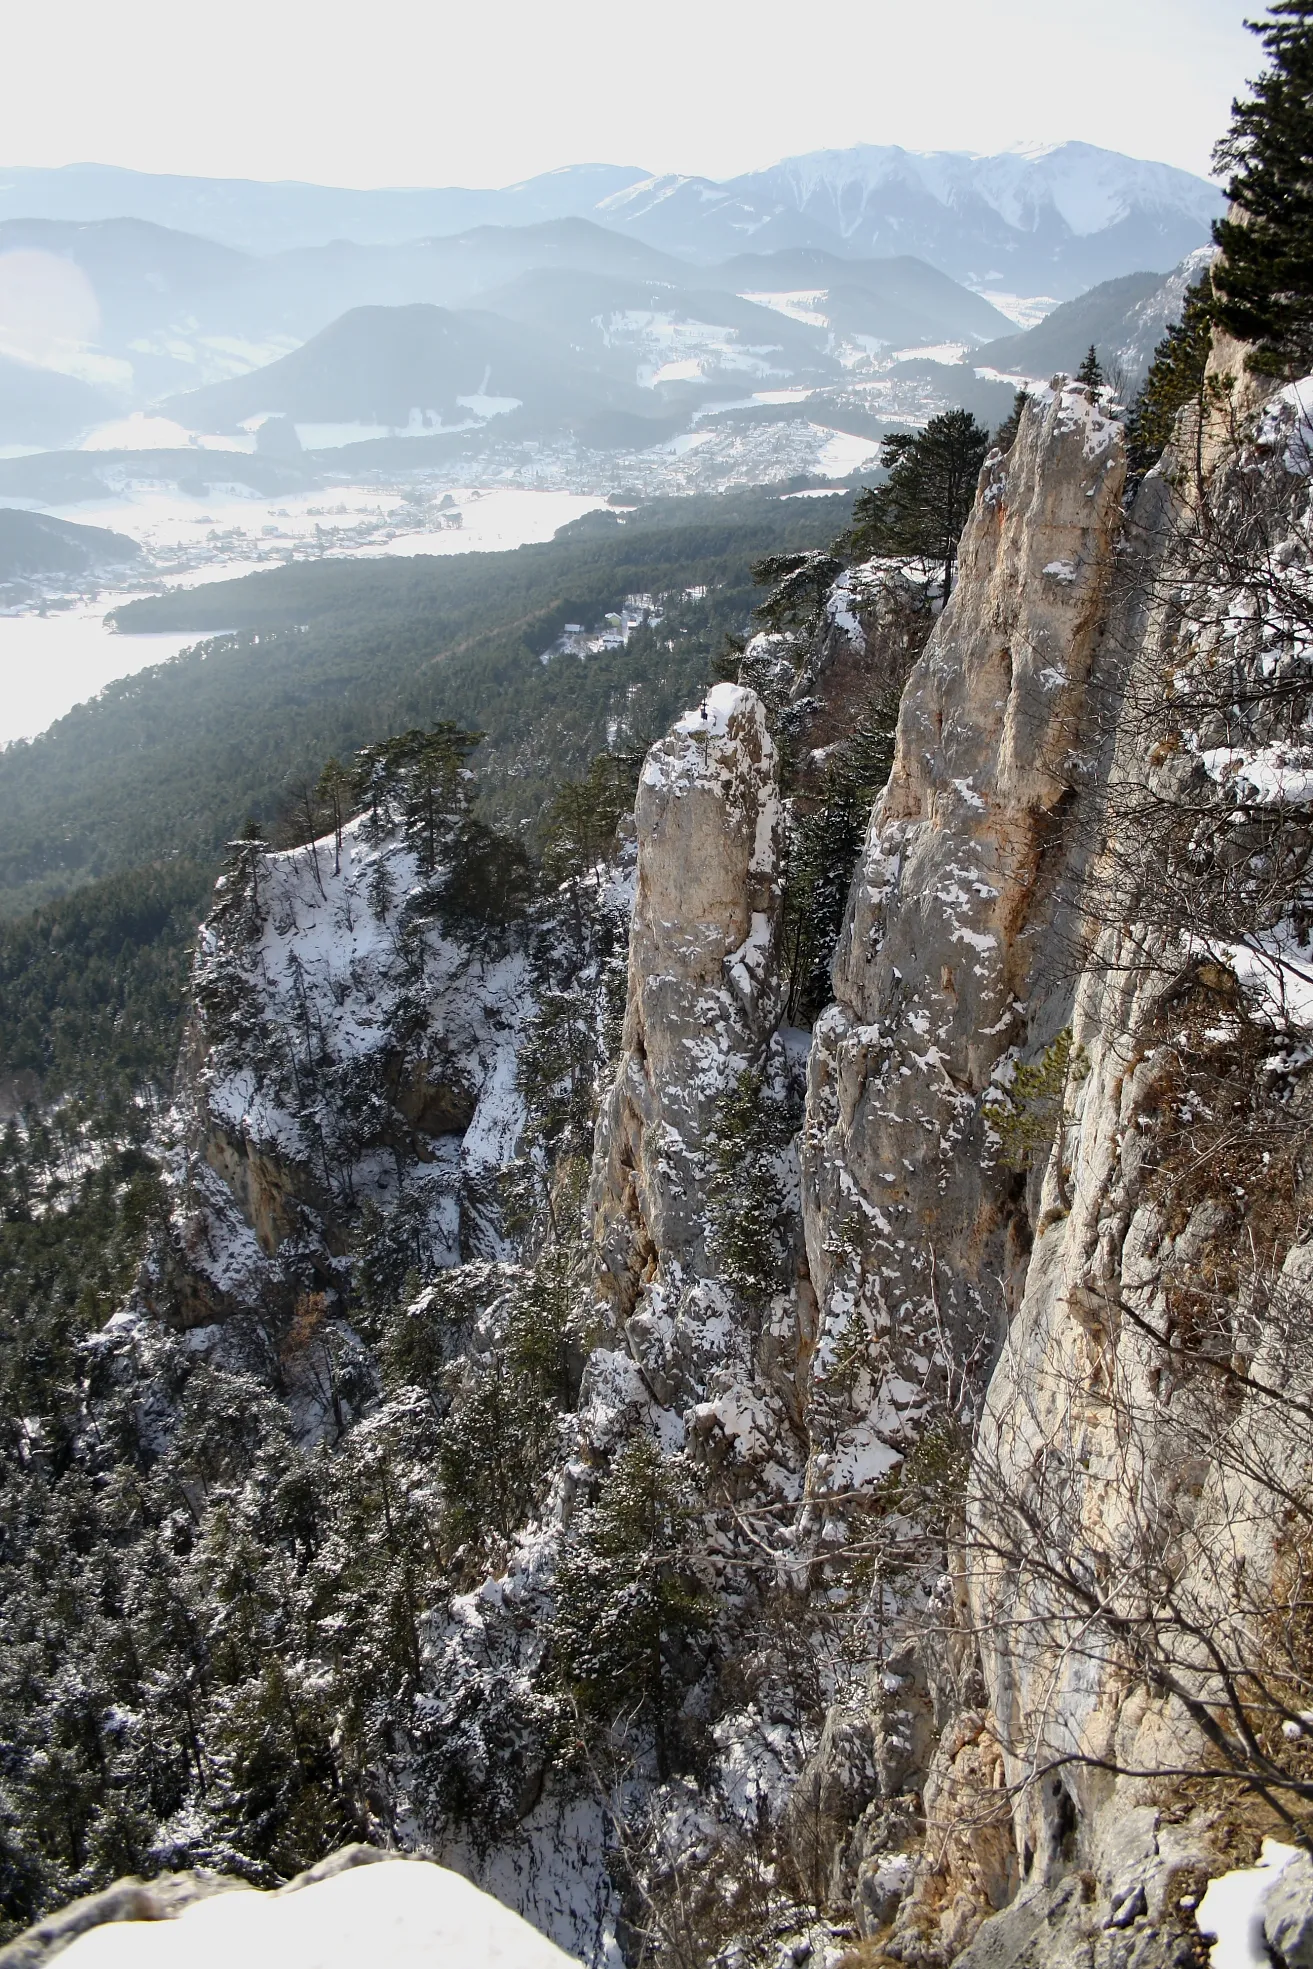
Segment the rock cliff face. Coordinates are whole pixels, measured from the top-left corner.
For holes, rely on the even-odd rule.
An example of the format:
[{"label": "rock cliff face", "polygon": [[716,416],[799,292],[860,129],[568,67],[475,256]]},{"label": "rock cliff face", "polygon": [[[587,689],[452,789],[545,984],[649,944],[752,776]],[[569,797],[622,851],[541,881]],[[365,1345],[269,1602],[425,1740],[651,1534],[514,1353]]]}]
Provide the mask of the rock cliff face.
[{"label": "rock cliff face", "polygon": [[1025,1268],[1028,1235],[1014,1176],[995,1157],[985,1098],[1023,1036],[1036,979],[1049,959],[1064,810],[1074,794],[1083,692],[1098,647],[1125,474],[1120,431],[1087,392],[1072,386],[1030,400],[1012,453],[990,465],[962,545],[959,585],[904,689],[892,775],[873,813],[833,973],[836,998],[813,1032],[802,1156],[808,1263],[821,1314],[821,1350],[861,1337],[869,1349],[869,1378],[834,1420],[825,1483],[844,1490],[878,1468],[882,1447],[899,1453],[963,1369],[982,1376]]},{"label": "rock cliff face", "polygon": [[631,1316],[644,1285],[674,1290],[707,1274],[705,1199],[706,1159],[715,1106],[735,1071],[758,1064],[781,1019],[782,1001],[776,947],[783,845],[775,750],[759,699],[735,685],[721,685],[646,757],[634,817],[639,851],[621,1064],[598,1127],[595,1205],[602,1286],[623,1321]]},{"label": "rock cliff face", "polygon": [[[974,1463],[968,1530],[972,1624],[980,1640],[998,1820],[1010,1822],[1018,1900],[960,1959],[966,1963],[1190,1960],[1198,1884],[1293,1806],[1297,1762],[1274,1746],[1299,1741],[1309,1653],[1293,1639],[1309,1495],[1308,1190],[1301,1150],[1308,1126],[1306,913],[1308,456],[1298,387],[1266,406],[1235,345],[1214,349],[1217,403],[1198,437],[1189,420],[1127,519],[1128,570],[1110,611],[1121,704],[1092,878],[1097,909],[1086,963],[1048,1020],[1068,1019],[1079,1072],[1068,1077],[1036,1207],[1036,1239],[1018,1309],[991,1381]],[[1181,1784],[1186,1773],[1209,1768],[1229,1783]]]},{"label": "rock cliff face", "polygon": [[[1049,1038],[1044,991],[1067,843],[1063,824],[1084,770],[1079,739],[1087,682],[1099,652],[1125,479],[1121,431],[1090,391],[1066,386],[1032,400],[1009,458],[992,460],[963,545],[960,584],[905,683],[890,780],[872,815],[834,968],[835,998],[809,1036],[781,1029],[781,817],[777,761],[759,699],[724,685],[648,757],[636,810],[638,870],[624,1048],[598,1131],[593,1206],[603,1291],[652,1393],[679,1411],[688,1442],[721,1478],[737,1469],[738,1497],[796,1514],[776,1564],[807,1554],[820,1568],[883,1517],[908,1454],[973,1415],[1024,1279],[1031,1238],[1021,1175],[1001,1165],[990,1110],[1022,1046]],[[800,1874],[884,1924],[906,1886],[933,1742],[945,1725],[958,1730],[959,1765],[997,1763],[980,1745],[982,1717],[958,1715],[965,1657],[922,1638],[945,1623],[943,1544],[907,1525],[897,1583],[881,1589],[877,1674],[847,1684],[777,1823]],[[797,1144],[782,1156],[791,1258],[762,1320],[727,1285],[713,1221],[719,1103],[745,1068],[784,1070],[806,1050],[807,1092]],[[924,633],[925,599],[903,578],[871,569],[843,578],[778,715],[799,754],[803,798],[815,740],[822,756],[870,698],[902,675]],[[1016,1883],[1008,1836],[992,1829],[987,1863],[963,1901],[957,1943]],[[744,666],[766,676],[783,659],[764,638]]]},{"label": "rock cliff face", "polygon": [[[1227,351],[1234,382],[1197,446],[1189,430],[1125,517],[1123,432],[1095,393],[1063,382],[1030,400],[1010,454],[990,458],[962,547],[959,583],[903,690],[893,768],[870,822],[833,971],[835,997],[811,1033],[799,1158],[800,1263],[774,1305],[775,1332],[789,1332],[792,1440],[806,1455],[794,1537],[816,1556],[857,1537],[935,1440],[978,1421],[966,1532],[944,1549],[929,1533],[884,1593],[878,1673],[834,1708],[779,1820],[785,1838],[820,1840],[825,1888],[897,1962],[1195,1961],[1197,1889],[1255,1821],[1201,1806],[1180,1775],[1209,1762],[1211,1729],[1253,1652],[1208,1667],[1219,1621],[1262,1649],[1263,1581],[1298,1563],[1272,1504],[1280,1469],[1307,1479],[1306,1410],[1281,1414],[1275,1389],[1309,1384],[1300,1316],[1308,1268],[1302,1176],[1287,1148],[1304,1123],[1300,883],[1242,934],[1241,855],[1269,870],[1278,807],[1287,862],[1306,865],[1303,644],[1307,469],[1299,404],[1268,410]],[[717,1254],[706,1246],[709,1108],[689,1091],[724,1088],[729,1061],[759,1058],[779,1014],[772,903],[754,896],[743,815],[764,810],[773,763],[754,741],[755,802],[720,764],[711,786],[682,734],[655,752],[639,808],[640,883],[624,1061],[601,1134],[596,1216],[612,1295],[639,1360],[654,1304],[680,1326],[679,1293],[715,1299]],[[890,612],[846,655],[824,626],[785,717],[824,745],[844,723],[844,667],[869,679],[890,647]],[[1279,1209],[1234,1147],[1197,1130],[1210,1101],[1251,1106],[1255,1034],[1277,1121],[1260,1165],[1285,1188]],[[1275,629],[1233,545],[1203,568],[1201,545],[1222,514],[1233,544],[1252,526],[1259,497],[1264,559],[1291,571]],[[1199,872],[1220,826],[1230,839],[1216,922]],[[731,989],[763,901],[754,990]],[[1163,890],[1172,831],[1188,807],[1192,844]],[[1285,1659],[1287,1736],[1299,1734],[1299,1667]],[[1183,1177],[1182,1125],[1194,1153],[1228,1172]],[[739,1357],[741,1382],[770,1370],[761,1348]],[[1218,1396],[1219,1349],[1242,1379]],[[1279,711],[1253,679],[1284,675]],[[1016,1127],[1051,1117],[1019,1157]],[[1203,1349],[1205,1367],[1170,1361],[1180,1347]],[[1235,1240],[1267,1255],[1245,1271]],[[826,622],[849,607],[849,577]]]},{"label": "rock cliff face", "polygon": [[[585,1214],[587,1319],[576,1319],[576,1406],[539,1522],[503,1540],[498,1572],[450,1606],[443,1701],[536,1701],[558,1561],[620,1443],[643,1432],[697,1477],[707,1537],[699,1577],[720,1608],[720,1667],[704,1667],[681,1720],[700,1731],[697,1787],[643,1775],[697,1865],[754,1840],[794,1899],[857,1931],[869,1962],[1158,1969],[1201,1960],[1192,1914],[1204,1881],[1259,1823],[1201,1802],[1184,1779],[1218,1751],[1215,1719],[1237,1687],[1216,1669],[1216,1632],[1262,1653],[1267,1589],[1309,1562],[1308,1215],[1301,1147],[1307,1116],[1309,804],[1307,429],[1298,398],[1266,408],[1236,371],[1225,409],[1124,507],[1124,433],[1103,395],[1060,379],[1028,401],[1011,450],[986,461],[952,599],[935,620],[926,587],[877,564],[840,577],[805,650],[766,636],[748,648],[742,685],[720,684],[647,755],[635,804],[636,867],[623,1036],[602,1093]],[[495,1205],[496,1177],[524,1152],[521,1068],[533,988],[521,953],[474,957],[412,908],[409,849],[355,828],[330,875],[324,847],[262,862],[263,895],[223,897],[197,963],[198,1013],[179,1113],[171,1236],[146,1284],[179,1324],[340,1286],[344,1225],[365,1200],[410,1227],[423,1269],[514,1255]],[[862,710],[901,688],[891,774],[870,815],[832,968],[833,999],[806,1033],[789,1028],[790,839]],[[553,1838],[596,1878],[571,1900],[570,1946],[615,1960],[601,1808],[570,1846],[544,1751],[518,1804],[521,1843]],[[539,1910],[553,1901],[509,1840],[465,1862]],[[1302,1742],[1301,1667],[1287,1635],[1265,1728]],[[811,1682],[806,1716],[760,1611],[784,1603]],[[1287,584],[1266,615],[1236,554],[1258,511],[1265,566]],[[1294,1522],[1272,1512],[1273,1483],[1300,1501]]]}]

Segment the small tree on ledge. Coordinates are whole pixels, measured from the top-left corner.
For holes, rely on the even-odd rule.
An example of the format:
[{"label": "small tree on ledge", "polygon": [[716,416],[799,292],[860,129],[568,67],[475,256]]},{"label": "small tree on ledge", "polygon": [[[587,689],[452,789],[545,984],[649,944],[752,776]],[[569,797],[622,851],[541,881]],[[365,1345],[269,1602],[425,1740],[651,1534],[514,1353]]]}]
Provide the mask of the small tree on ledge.
[{"label": "small tree on ledge", "polygon": [[1101,389],[1106,381],[1099,361],[1096,346],[1091,344],[1076,373],[1076,381],[1093,389]]},{"label": "small tree on ledge", "polygon": [[980,470],[990,445],[989,434],[966,409],[954,409],[931,419],[921,433],[895,433],[882,440],[881,463],[889,475],[884,485],[863,489],[854,503],[852,526],[837,546],[857,559],[883,555],[938,564],[943,570],[943,592],[946,600],[951,586],[960,537],[973,504]]}]

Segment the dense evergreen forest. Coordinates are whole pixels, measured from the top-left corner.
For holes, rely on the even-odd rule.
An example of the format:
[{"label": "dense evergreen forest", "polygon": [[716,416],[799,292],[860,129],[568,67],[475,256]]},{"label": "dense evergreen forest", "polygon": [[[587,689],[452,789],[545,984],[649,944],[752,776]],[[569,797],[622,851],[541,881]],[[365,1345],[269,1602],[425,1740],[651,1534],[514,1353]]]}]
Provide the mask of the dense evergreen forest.
[{"label": "dense evergreen forest", "polygon": [[[607,742],[644,745],[703,682],[725,633],[745,627],[756,598],[749,569],[762,555],[825,544],[845,518],[846,500],[753,494],[662,502],[619,521],[607,513],[584,517],[552,542],[499,554],[295,566],[135,605],[122,618],[132,628],[239,626],[237,634],[214,637],[176,660],[121,681],[37,738],[0,754],[0,914],[13,915],[81,883],[179,853],[210,862],[250,816],[270,824],[300,777],[389,733],[447,718],[487,734],[479,765],[493,811],[517,821],[534,816],[564,774],[580,771]],[[540,661],[568,620],[594,624],[633,591],[673,596],[661,625],[585,662]],[[704,599],[683,600],[690,587],[706,587]]]}]

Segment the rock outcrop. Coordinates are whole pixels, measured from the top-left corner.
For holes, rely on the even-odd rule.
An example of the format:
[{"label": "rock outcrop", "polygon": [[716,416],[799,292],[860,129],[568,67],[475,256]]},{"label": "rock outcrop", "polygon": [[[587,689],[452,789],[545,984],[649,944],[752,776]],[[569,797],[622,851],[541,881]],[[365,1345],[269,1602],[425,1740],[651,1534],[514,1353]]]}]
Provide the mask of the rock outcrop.
[{"label": "rock outcrop", "polygon": [[172,1223],[143,1280],[147,1304],[171,1322],[200,1327],[255,1308],[289,1310],[300,1293],[341,1294],[348,1229],[365,1203],[413,1217],[416,1252],[424,1266],[502,1254],[495,1176],[514,1154],[523,1113],[515,1085],[516,1036],[531,1007],[523,952],[486,953],[443,933],[411,850],[397,832],[363,818],[345,827],[341,838],[275,854],[260,851],[221,880],[198,950],[192,984],[195,1009],[180,1070],[169,1178]]},{"label": "rock outcrop", "polygon": [[821,1311],[823,1344],[836,1345],[857,1326],[869,1336],[872,1375],[856,1401],[862,1417],[835,1436],[834,1482],[848,1484],[878,1437],[895,1449],[965,1358],[984,1365],[1000,1337],[1026,1258],[1027,1234],[1013,1177],[994,1155],[986,1097],[1023,1037],[1037,974],[1050,957],[1056,878],[1064,850],[1062,819],[1075,791],[1082,696],[1099,643],[1125,476],[1121,431],[1088,391],[1072,386],[1029,400],[1012,452],[990,464],[962,544],[959,583],[903,693],[893,771],[873,814],[834,970],[836,1001],[816,1023],[803,1142],[804,1206],[811,1274]]},{"label": "rock outcrop", "polygon": [[[971,1614],[989,1703],[985,1729],[998,1754],[996,1805],[1012,1821],[1019,1897],[1007,1930],[987,1928],[960,1960],[973,1968],[1038,1960],[1026,1924],[1048,1934],[1046,1961],[1121,1960],[1096,1938],[1111,1928],[1153,1965],[1186,1959],[1198,1883],[1277,1818],[1282,1764],[1272,1709],[1296,1744],[1308,1653],[1290,1639],[1292,1570],[1302,1568],[1309,1479],[1308,1196],[1302,1161],[1288,1147],[1307,1128],[1307,998],[1297,932],[1307,840],[1302,771],[1309,747],[1301,631],[1273,618],[1285,578],[1299,591],[1307,561],[1307,459],[1297,445],[1302,409],[1277,402],[1254,428],[1255,383],[1232,347],[1238,385],[1196,445],[1191,425],[1140,494],[1128,525],[1130,572],[1111,613],[1124,694],[1093,881],[1103,906],[1084,968],[1057,1004],[1082,1070],[1067,1083],[1036,1206],[1036,1238],[1018,1307],[990,1385],[974,1462],[968,1531]],[[1195,852],[1178,862],[1180,891],[1161,894],[1162,835],[1186,812]],[[1197,851],[1203,840],[1226,846],[1215,865]],[[1211,1787],[1180,1781],[1205,1767],[1217,1774]],[[1227,542],[1209,544],[1198,509]],[[1246,1736],[1274,1732],[1265,1751]]]},{"label": "rock outcrop", "polygon": [[629,958],[629,989],[620,1064],[598,1126],[594,1207],[601,1287],[622,1321],[631,1316],[642,1288],[657,1281],[671,1289],[708,1274],[705,1197],[708,1146],[717,1103],[736,1071],[759,1065],[780,1020],[782,997],[776,948],[784,842],[775,750],[759,698],[740,687],[722,683],[647,755],[635,805],[638,869]]}]

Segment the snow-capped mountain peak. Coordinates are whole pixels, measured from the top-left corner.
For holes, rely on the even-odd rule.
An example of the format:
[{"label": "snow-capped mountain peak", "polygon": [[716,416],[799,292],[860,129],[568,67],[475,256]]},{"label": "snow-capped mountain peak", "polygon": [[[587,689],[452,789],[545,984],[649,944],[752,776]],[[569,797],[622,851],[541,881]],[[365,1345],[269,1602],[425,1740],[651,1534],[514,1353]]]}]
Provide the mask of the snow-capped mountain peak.
[{"label": "snow-capped mountain peak", "polygon": [[1205,241],[1224,200],[1214,185],[1172,166],[1128,157],[1082,142],[1030,142],[990,157],[959,151],[914,152],[895,145],[868,144],[804,154],[724,183],[678,174],[655,175],[621,188],[599,202],[593,214],[602,223],[630,230],[668,250],[707,261],[736,250],[819,246],[851,256],[915,253],[967,283],[1070,294],[1129,269],[1166,270]]}]

